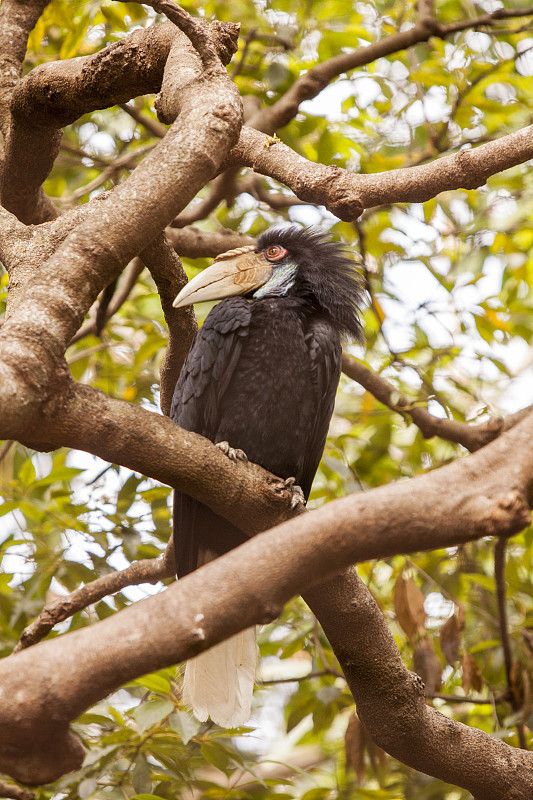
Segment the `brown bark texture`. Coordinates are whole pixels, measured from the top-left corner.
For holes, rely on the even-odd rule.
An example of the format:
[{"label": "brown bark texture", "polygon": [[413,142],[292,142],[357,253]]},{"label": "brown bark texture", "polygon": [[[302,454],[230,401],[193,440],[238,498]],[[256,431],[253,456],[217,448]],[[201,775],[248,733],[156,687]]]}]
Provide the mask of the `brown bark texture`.
[{"label": "brown bark texture", "polygon": [[[533,797],[533,756],[445,717],[426,704],[419,679],[405,669],[384,619],[354,571],[343,571],[355,562],[463,543],[485,536],[508,537],[528,526],[533,495],[532,414],[525,413],[508,424],[497,420],[481,429],[453,428],[392,397],[392,388],[346,359],[344,369],[383,402],[412,417],[425,433],[455,440],[476,453],[425,475],[333,502],[311,513],[290,512],[290,488],[255,464],[232,463],[206,439],[177,427],[167,416],[174,383],[196,328],[192,311],[172,309],[171,301],[186,279],[177,254],[213,255],[251,241],[237,233],[200,231],[190,224],[235,190],[239,169],[246,166],[291,188],[300,201],[324,205],[342,220],[353,220],[367,207],[402,201],[422,202],[447,189],[480,187],[488,176],[533,158],[533,127],[526,128],[483,146],[416,167],[375,175],[356,175],[336,167],[309,162],[282,143],[264,138],[294,118],[301,101],[315,96],[338,74],[435,36],[447,37],[454,27],[437,24],[430,3],[420,3],[417,27],[352,53],[339,55],[300,77],[279,103],[251,112],[243,128],[243,103],[225,68],[236,49],[238,25],[196,19],[166,0],[151,3],[171,21],[137,30],[93,56],[41,65],[21,77],[27,36],[47,3],[4,0],[0,8],[0,125],[5,138],[0,189],[0,257],[10,276],[7,316],[0,330],[0,438],[17,440],[40,451],[72,446],[135,470],[194,496],[257,537],[158,594],[78,631],[39,642],[55,622],[125,585],[170,575],[169,559],[132,566],[128,574],[85,587],[68,603],[58,603],[23,640],[17,652],[0,663],[0,770],[30,786],[48,782],[79,766],[85,751],[69,725],[80,713],[130,679],[188,658],[248,626],[273,620],[288,599],[303,592],[331,642],[372,739],[405,763],[467,789],[479,800],[522,800]],[[169,346],[161,372],[162,416],[73,382],[64,356],[100,293],[128,267],[125,298],[143,265],[152,273],[169,328]],[[107,107],[158,91],[159,140],[124,181],[82,207],[59,213],[41,189],[60,149],[62,128],[88,111]],[[216,178],[202,208],[185,209],[201,188]],[[485,26],[500,17],[483,16]]]}]

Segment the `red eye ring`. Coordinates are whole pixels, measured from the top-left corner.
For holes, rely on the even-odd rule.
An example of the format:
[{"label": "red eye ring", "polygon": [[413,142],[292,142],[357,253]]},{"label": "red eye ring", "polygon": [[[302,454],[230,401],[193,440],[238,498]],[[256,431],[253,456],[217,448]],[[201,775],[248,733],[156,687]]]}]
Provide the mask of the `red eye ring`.
[{"label": "red eye ring", "polygon": [[271,261],[278,261],[284,258],[287,254],[287,250],[280,245],[271,245],[264,251],[267,258]]}]

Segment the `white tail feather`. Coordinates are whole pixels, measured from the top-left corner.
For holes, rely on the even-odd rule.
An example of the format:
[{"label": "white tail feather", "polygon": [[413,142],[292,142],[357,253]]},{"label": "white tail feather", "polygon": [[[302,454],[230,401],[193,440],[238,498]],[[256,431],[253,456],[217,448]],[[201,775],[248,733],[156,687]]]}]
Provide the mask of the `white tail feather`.
[{"label": "white tail feather", "polygon": [[221,727],[234,728],[245,723],[251,717],[251,707],[257,660],[256,627],[245,630],[195,657],[187,662],[184,677],[184,702],[192,707],[194,715],[201,721],[207,720],[208,716]]}]

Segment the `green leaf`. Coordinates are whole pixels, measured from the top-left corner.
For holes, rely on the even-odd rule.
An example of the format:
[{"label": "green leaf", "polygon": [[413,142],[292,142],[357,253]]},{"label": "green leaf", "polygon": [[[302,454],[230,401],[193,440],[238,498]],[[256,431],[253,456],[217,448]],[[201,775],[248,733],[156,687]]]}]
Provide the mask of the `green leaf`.
[{"label": "green leaf", "polygon": [[170,716],[169,721],[170,726],[180,737],[184,745],[187,745],[192,738],[197,735],[200,729],[201,725],[192,714],[187,713],[183,711],[177,711]]},{"label": "green leaf", "polygon": [[170,701],[158,698],[143,703],[133,709],[132,714],[136,721],[139,727],[139,732],[142,733],[148,728],[160,722],[172,712],[174,707]]},{"label": "green leaf", "polygon": [[150,791],[152,787],[150,768],[143,753],[141,752],[137,756],[132,774],[132,784],[135,791],[139,793],[145,793]]}]

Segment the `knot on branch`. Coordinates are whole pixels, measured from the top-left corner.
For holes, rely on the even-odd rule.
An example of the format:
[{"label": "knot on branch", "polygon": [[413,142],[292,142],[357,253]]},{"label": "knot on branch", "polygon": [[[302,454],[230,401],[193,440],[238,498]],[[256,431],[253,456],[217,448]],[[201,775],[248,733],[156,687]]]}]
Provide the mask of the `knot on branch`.
[{"label": "knot on branch", "polygon": [[491,174],[490,169],[485,170],[481,164],[476,170],[472,170],[472,164],[471,157],[472,151],[468,149],[463,149],[456,153],[455,159],[461,174],[463,188],[468,189],[476,189],[485,184],[487,176]]},{"label": "knot on branch", "polygon": [[211,23],[211,27],[213,43],[216,49],[221,62],[227,67],[238,48],[238,39],[241,25],[240,23],[226,22],[216,20]]},{"label": "knot on branch", "polygon": [[352,221],[360,216],[366,207],[355,192],[353,186],[348,185],[346,171],[336,166],[329,166],[328,170],[330,174],[328,181],[330,188],[328,195],[331,199],[326,203],[326,207],[336,216],[344,221]]},{"label": "knot on branch", "polygon": [[518,490],[512,490],[497,498],[487,521],[487,535],[509,536],[522,530],[531,524],[531,511],[524,495]]}]

